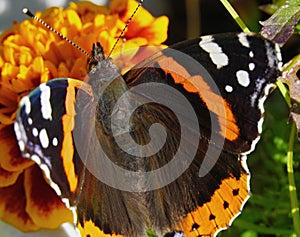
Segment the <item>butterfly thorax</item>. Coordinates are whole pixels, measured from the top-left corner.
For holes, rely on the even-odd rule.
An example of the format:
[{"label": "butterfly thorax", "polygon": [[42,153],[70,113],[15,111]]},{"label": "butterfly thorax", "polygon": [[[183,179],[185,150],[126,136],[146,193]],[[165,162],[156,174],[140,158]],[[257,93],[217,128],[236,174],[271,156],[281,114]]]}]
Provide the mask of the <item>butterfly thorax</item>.
[{"label": "butterfly thorax", "polygon": [[116,65],[113,63],[111,58],[107,58],[104,53],[101,44],[98,42],[97,44],[93,44],[92,55],[93,55],[88,64],[88,68],[89,72],[88,76],[89,80],[89,83],[92,87],[93,91],[95,95],[93,96],[97,96],[101,95],[108,85],[110,84],[116,79],[122,76],[118,73]]},{"label": "butterfly thorax", "polygon": [[[93,92],[94,96],[94,100],[97,104],[96,115],[96,121],[102,124],[105,133],[111,135],[111,126],[115,126],[118,133],[123,133],[123,131],[128,131],[129,128],[127,124],[124,123],[124,118],[128,112],[132,102],[126,98],[121,101],[123,101],[122,105],[116,105],[116,103],[119,99],[128,89],[128,88],[124,80],[118,71],[116,66],[113,62],[111,58],[107,58],[104,53],[101,45],[98,43],[95,45],[94,43],[92,51],[93,57],[89,63],[88,68],[91,69],[88,75],[89,79],[89,83],[92,87]],[[110,117],[114,117],[118,118],[117,121],[112,122]]]}]

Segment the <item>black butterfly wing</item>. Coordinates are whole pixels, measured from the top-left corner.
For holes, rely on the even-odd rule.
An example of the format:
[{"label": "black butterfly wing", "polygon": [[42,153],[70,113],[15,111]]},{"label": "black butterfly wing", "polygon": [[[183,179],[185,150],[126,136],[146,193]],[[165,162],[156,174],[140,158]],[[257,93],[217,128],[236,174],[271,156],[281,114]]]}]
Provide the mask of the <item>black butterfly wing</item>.
[{"label": "black butterfly wing", "polygon": [[[42,84],[28,95],[22,98],[15,123],[15,131],[19,146],[23,156],[36,162],[43,171],[50,185],[64,201],[68,207],[76,205],[81,186],[83,181],[85,168],[83,163],[77,152],[73,136],[73,132],[75,128],[75,118],[81,114],[76,115],[76,110],[84,110],[84,107],[93,101],[93,95],[90,86],[81,81],[64,78],[59,78]],[[85,96],[85,100],[81,104],[75,103],[76,99],[76,95],[79,88]],[[82,127],[77,126],[76,129],[82,129]]]}]

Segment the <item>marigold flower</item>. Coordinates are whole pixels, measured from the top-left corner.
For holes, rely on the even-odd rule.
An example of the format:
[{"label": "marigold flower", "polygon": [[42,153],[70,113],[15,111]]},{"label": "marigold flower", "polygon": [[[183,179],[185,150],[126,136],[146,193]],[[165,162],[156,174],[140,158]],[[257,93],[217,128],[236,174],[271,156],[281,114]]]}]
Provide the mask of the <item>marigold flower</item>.
[{"label": "marigold flower", "polygon": [[[87,59],[85,55],[37,22],[29,19],[19,23],[14,23],[12,28],[4,32],[0,37],[0,148],[1,152],[0,163],[0,219],[24,231],[33,231],[42,228],[56,228],[64,222],[72,222],[73,218],[71,213],[65,206],[43,177],[42,171],[31,160],[22,158],[17,143],[13,128],[19,101],[23,96],[43,82],[60,77],[69,77],[82,80],[87,74]],[[102,45],[106,54],[110,51],[125,25],[129,17],[137,6],[137,2],[133,0],[112,0],[109,8],[95,5],[89,2],[72,3],[65,9],[53,7],[35,14],[54,28],[89,52],[93,43],[99,41]],[[125,48],[132,48],[145,45],[159,45],[166,40],[168,21],[167,17],[154,18],[151,14],[141,7],[124,34],[126,39]],[[122,44],[121,41],[114,51],[119,51]]]}]

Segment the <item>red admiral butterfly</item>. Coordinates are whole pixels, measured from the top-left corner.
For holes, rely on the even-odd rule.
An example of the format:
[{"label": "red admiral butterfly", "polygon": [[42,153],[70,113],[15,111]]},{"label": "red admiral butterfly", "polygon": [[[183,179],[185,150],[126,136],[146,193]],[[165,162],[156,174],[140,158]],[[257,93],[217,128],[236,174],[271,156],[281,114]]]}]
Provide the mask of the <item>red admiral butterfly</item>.
[{"label": "red admiral butterfly", "polygon": [[[206,36],[182,42],[165,49],[139,64],[121,76],[110,59],[105,57],[100,44],[94,45],[93,56],[96,61],[90,62],[89,84],[69,78],[55,79],[41,85],[22,99],[15,124],[15,131],[21,151],[24,157],[34,160],[44,172],[51,186],[73,212],[82,236],[147,236],[147,230],[151,229],[159,236],[214,236],[221,230],[227,228],[240,212],[249,196],[249,182],[250,176],[246,162],[246,155],[253,150],[261,132],[263,119],[263,104],[279,73],[280,53],[277,46],[257,35],[241,33],[232,33]],[[91,225],[95,228],[94,233],[87,230]]]}]

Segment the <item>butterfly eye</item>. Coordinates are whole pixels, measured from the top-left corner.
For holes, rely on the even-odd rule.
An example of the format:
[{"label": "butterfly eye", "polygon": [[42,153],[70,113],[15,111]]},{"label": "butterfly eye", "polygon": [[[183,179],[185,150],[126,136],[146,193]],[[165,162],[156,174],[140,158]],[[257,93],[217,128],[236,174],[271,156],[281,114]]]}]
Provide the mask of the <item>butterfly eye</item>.
[{"label": "butterfly eye", "polygon": [[99,62],[94,59],[88,59],[87,62],[88,60],[87,64],[87,68],[89,73],[97,64]]},{"label": "butterfly eye", "polygon": [[92,57],[88,59],[88,71],[90,71],[97,65],[99,61],[102,61],[106,59],[102,45],[101,46],[100,42],[96,42],[98,43],[93,44],[92,49]]}]

